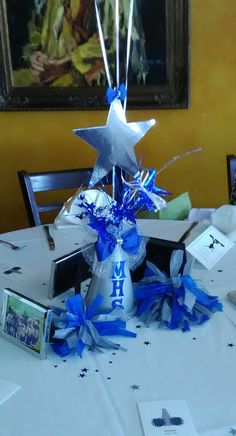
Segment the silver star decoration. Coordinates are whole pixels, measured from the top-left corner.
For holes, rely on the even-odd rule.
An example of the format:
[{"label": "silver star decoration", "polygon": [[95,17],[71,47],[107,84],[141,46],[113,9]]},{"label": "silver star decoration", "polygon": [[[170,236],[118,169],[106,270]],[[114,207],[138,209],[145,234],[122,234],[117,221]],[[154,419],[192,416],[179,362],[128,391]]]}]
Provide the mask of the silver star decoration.
[{"label": "silver star decoration", "polygon": [[103,177],[111,171],[114,166],[118,166],[129,174],[135,175],[139,170],[134,150],[134,147],[155,123],[154,119],[138,122],[127,123],[124,110],[119,99],[115,99],[110,106],[106,125],[102,126],[77,129],[73,130],[74,133],[93,147],[98,150],[98,157],[93,172],[90,183],[90,187],[99,182]]}]

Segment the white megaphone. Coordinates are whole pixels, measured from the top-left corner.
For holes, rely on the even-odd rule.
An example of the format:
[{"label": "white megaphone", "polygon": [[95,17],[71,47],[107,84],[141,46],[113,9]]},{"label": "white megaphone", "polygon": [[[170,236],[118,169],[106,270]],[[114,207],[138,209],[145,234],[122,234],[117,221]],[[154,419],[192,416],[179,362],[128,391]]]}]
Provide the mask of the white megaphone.
[{"label": "white megaphone", "polygon": [[121,306],[127,315],[131,314],[134,307],[134,299],[132,282],[127,257],[121,246],[119,239],[115,248],[111,256],[103,262],[96,262],[93,275],[85,300],[86,305],[90,304],[98,294],[103,295],[103,302],[100,308],[105,311],[114,309],[117,306]]}]

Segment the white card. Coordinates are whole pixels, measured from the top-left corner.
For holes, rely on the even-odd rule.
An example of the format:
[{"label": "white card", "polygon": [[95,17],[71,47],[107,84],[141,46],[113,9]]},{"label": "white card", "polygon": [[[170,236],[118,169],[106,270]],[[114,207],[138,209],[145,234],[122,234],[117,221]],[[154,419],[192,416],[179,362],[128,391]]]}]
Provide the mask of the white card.
[{"label": "white card", "polygon": [[5,401],[11,397],[16,391],[20,389],[21,386],[5,380],[1,379],[0,380],[0,405]]},{"label": "white card", "polygon": [[165,436],[169,435],[180,436],[197,436],[195,428],[193,424],[191,416],[186,403],[184,400],[171,400],[167,401],[158,401],[142,402],[138,403],[139,410],[143,428],[145,436]]},{"label": "white card", "polygon": [[204,266],[208,269],[211,269],[231,248],[234,245],[232,241],[227,238],[223,233],[218,230],[214,226],[210,226],[185,248],[191,254]]}]

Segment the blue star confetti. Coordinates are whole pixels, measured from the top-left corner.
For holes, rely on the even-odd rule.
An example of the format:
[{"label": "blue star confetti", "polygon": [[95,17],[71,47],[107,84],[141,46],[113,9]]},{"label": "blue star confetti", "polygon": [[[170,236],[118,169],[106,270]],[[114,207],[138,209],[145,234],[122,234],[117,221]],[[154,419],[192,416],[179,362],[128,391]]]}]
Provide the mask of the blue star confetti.
[{"label": "blue star confetti", "polygon": [[139,385],[133,384],[135,385],[132,385],[130,386],[132,390],[139,390]]}]

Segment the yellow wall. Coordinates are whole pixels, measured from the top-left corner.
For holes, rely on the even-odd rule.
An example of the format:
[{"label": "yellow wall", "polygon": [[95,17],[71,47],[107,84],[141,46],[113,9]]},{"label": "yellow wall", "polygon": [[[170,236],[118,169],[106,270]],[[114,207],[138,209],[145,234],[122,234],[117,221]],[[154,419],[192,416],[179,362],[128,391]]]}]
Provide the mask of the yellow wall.
[{"label": "yellow wall", "polygon": [[[194,207],[216,207],[227,202],[227,186],[225,154],[236,152],[236,51],[235,47],[236,35],[236,0],[191,0],[191,106],[189,110],[143,110],[127,112],[128,121],[143,120],[154,116],[159,122],[136,148],[137,159],[143,159],[143,165],[159,168],[171,157],[198,146],[203,147],[203,151],[185,158],[175,163],[159,176],[159,184],[176,195],[188,190]],[[32,171],[52,169],[71,168],[94,165],[96,153],[71,133],[73,128],[103,124],[106,119],[106,111],[93,112],[68,111],[64,112],[0,112],[0,189],[1,207],[0,232],[27,226],[27,220],[16,174],[17,170],[22,169]]]}]

